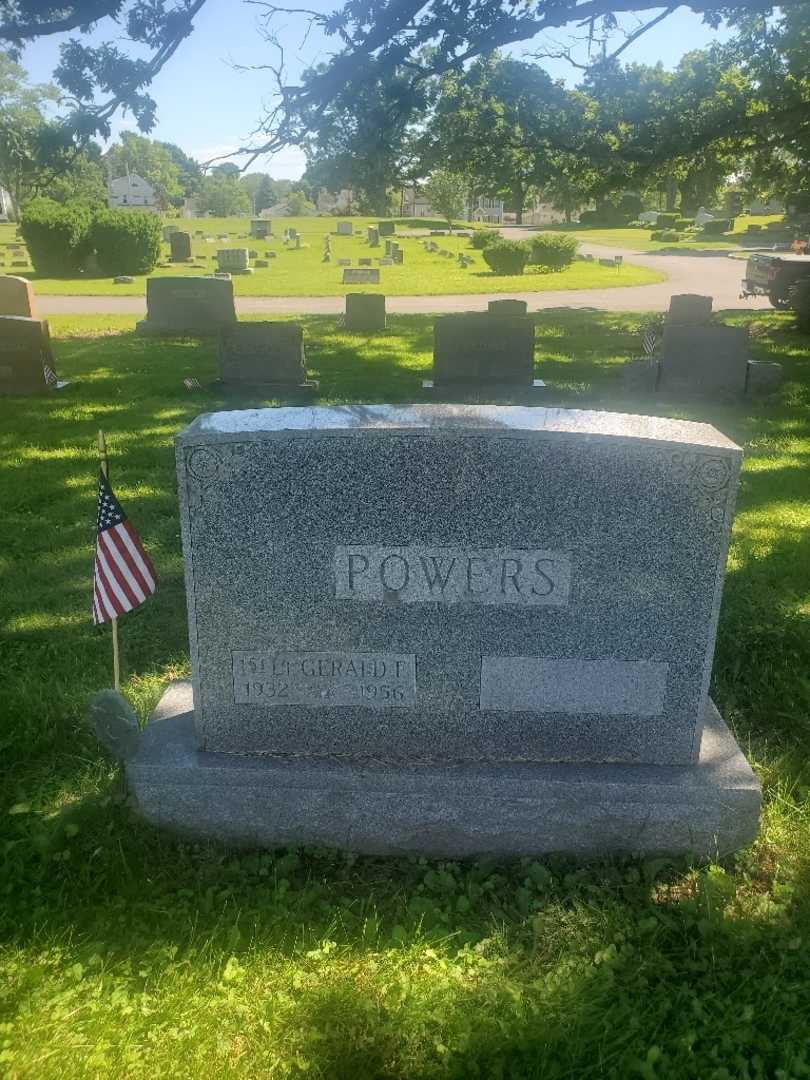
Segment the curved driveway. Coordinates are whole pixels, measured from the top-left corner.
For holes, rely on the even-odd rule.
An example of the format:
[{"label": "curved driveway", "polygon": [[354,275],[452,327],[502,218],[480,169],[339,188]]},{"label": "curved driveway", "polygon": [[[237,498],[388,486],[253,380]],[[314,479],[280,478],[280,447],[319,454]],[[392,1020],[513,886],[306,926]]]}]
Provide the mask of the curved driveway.
[{"label": "curved driveway", "polygon": [[[530,311],[553,308],[586,308],[609,311],[659,312],[668,308],[671,295],[688,292],[714,296],[714,310],[738,308],[745,310],[769,309],[770,305],[764,296],[740,301],[739,291],[745,265],[743,260],[729,257],[724,251],[682,254],[674,250],[671,254],[634,252],[582,243],[582,251],[600,257],[623,256],[626,261],[668,274],[668,280],[655,284],[623,288],[534,292],[509,292],[428,296],[388,296],[386,305],[389,313],[445,313],[486,309],[488,299],[510,297],[526,300]],[[44,315],[71,314],[124,314],[141,315],[145,314],[145,298],[128,296],[72,296],[40,295],[37,304]],[[254,297],[237,297],[236,304],[238,314],[343,314],[344,297]],[[525,238],[538,230],[507,229],[509,237]]]}]

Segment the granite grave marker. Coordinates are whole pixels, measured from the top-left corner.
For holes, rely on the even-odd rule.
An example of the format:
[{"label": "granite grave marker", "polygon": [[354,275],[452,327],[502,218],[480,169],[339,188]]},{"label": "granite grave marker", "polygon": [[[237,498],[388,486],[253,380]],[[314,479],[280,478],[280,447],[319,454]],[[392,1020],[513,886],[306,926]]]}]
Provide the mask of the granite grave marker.
[{"label": "granite grave marker", "polygon": [[318,383],[307,380],[303,328],[300,324],[286,322],[259,321],[233,324],[223,328],[220,335],[219,354],[221,380],[228,385],[257,387],[272,392],[306,391],[311,392],[317,391]]},{"label": "granite grave marker", "polygon": [[229,275],[225,277],[151,277],[147,279],[147,317],[136,325],[136,332],[143,334],[184,333],[213,333],[236,320],[233,286]]},{"label": "granite grave marker", "polygon": [[759,794],[757,781],[707,695],[741,450],[709,425],[641,416],[518,407],[350,405],[218,413],[199,417],[177,440],[178,481],[189,615],[194,704],[186,683],[171,687],[142,737],[131,723],[125,769],[136,806],[152,822],[249,846],[316,843],[370,852],[415,851],[436,855],[667,852],[713,857],[750,841],[757,829]]}]

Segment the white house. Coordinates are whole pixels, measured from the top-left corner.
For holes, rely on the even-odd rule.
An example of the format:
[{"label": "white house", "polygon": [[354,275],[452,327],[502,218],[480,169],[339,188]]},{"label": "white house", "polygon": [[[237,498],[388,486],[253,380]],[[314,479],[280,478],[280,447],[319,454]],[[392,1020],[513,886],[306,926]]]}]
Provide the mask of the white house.
[{"label": "white house", "polygon": [[[504,204],[502,200],[482,196],[478,196],[465,203],[464,215],[467,221],[485,222],[502,225],[504,216]],[[425,195],[419,193],[412,186],[402,190],[401,207],[401,213],[402,217],[421,218],[437,218],[442,217],[431,206]]]},{"label": "white house", "polygon": [[160,209],[156,193],[151,184],[135,173],[129,173],[125,176],[110,180],[108,184],[108,206],[112,209],[135,209],[156,211]]},{"label": "white house", "polygon": [[316,202],[317,208],[320,213],[351,213],[354,200],[354,192],[350,189],[342,189],[336,193],[330,192],[325,189],[320,189]]}]

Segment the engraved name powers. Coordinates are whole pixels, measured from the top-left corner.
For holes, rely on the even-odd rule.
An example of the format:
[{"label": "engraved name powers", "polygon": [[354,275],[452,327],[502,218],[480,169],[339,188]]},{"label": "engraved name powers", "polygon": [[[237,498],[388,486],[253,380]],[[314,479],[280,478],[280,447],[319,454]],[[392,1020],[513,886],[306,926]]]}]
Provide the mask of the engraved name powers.
[{"label": "engraved name powers", "polygon": [[336,549],[334,563],[336,598],[363,601],[385,600],[394,597],[403,602],[426,602],[534,605],[566,605],[570,596],[571,564],[569,554],[538,549],[475,549],[424,546],[390,547],[368,545],[364,546],[340,546]]}]

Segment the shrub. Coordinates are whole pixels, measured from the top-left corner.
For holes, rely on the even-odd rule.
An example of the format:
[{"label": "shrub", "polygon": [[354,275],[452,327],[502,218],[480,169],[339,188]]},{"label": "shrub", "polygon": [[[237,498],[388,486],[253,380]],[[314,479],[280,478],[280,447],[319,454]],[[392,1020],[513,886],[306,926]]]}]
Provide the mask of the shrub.
[{"label": "shrub", "polygon": [[575,237],[569,234],[560,233],[558,234],[541,234],[534,236],[531,240],[531,249],[529,263],[555,271],[561,270],[573,263],[578,247],[578,242]]},{"label": "shrub", "polygon": [[657,222],[655,228],[660,229],[675,228],[682,216],[675,212],[659,212]]},{"label": "shrub", "polygon": [[791,291],[791,305],[797,317],[797,322],[800,328],[805,331],[810,332],[810,280],[806,279],[796,283]]},{"label": "shrub", "polygon": [[720,235],[733,229],[734,223],[734,219],[724,219],[720,218],[705,222],[703,226],[703,232],[707,235]]},{"label": "shrub", "polygon": [[690,218],[677,218],[673,225],[676,230],[686,230],[694,226],[694,220]]},{"label": "shrub", "polygon": [[589,226],[598,224],[599,215],[596,210],[588,210],[580,212],[579,216],[579,224]]},{"label": "shrub", "polygon": [[162,222],[157,214],[129,210],[103,210],[96,213],[91,232],[91,240],[97,254],[100,268],[103,273],[110,276],[125,274],[149,274],[159,262],[162,230]]},{"label": "shrub", "polygon": [[651,240],[676,242],[681,240],[681,234],[676,231],[667,229],[669,230],[659,230],[651,232]]},{"label": "shrub", "polygon": [[482,250],[500,239],[500,235],[497,232],[483,229],[474,232],[471,238],[470,243],[473,248],[478,250]]},{"label": "shrub", "polygon": [[72,276],[80,271],[83,259],[91,252],[90,233],[93,213],[83,204],[60,204],[48,198],[38,198],[31,201],[25,209],[21,224],[21,231],[33,265],[38,274],[56,277]]},{"label": "shrub", "polygon": [[495,242],[490,244],[483,250],[484,260],[494,273],[502,275],[519,275],[523,273],[530,256],[530,246],[525,242],[517,241],[500,238]]}]

